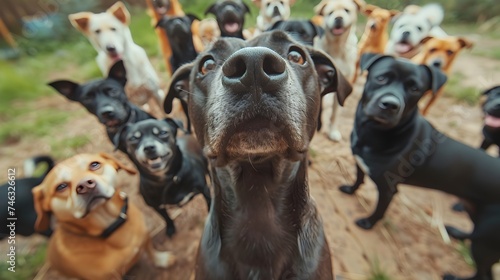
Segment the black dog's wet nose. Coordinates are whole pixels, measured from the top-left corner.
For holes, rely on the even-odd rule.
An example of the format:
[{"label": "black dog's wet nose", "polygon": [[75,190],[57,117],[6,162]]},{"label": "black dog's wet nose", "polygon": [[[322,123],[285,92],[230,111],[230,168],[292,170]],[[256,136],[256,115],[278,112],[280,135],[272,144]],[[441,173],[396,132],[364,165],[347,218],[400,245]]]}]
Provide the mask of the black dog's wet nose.
[{"label": "black dog's wet nose", "polygon": [[144,150],[146,153],[150,153],[155,151],[155,146],[151,144],[150,145],[146,145],[144,148]]},{"label": "black dog's wet nose", "polygon": [[88,179],[89,180],[84,180],[79,183],[76,188],[76,192],[79,194],[84,194],[89,192],[90,190],[95,188],[96,187],[96,183],[94,180]]},{"label": "black dog's wet nose", "polygon": [[241,84],[248,87],[257,85],[261,86],[266,90],[272,90],[274,87],[282,85],[282,81],[286,78],[286,62],[276,53],[268,48],[260,47],[255,47],[253,48],[244,48],[234,53],[223,65],[222,70],[224,76],[223,83],[228,86],[235,86]]},{"label": "black dog's wet nose", "polygon": [[111,110],[108,110],[101,112],[102,117],[107,118],[105,119],[110,119],[114,118],[115,114],[115,112]]},{"label": "black dog's wet nose", "polygon": [[392,96],[385,96],[381,98],[379,102],[379,107],[383,110],[391,111],[394,112],[400,109],[401,105],[399,101],[396,97]]},{"label": "black dog's wet nose", "polygon": [[110,52],[116,52],[116,50],[115,46],[109,45],[107,45],[106,48],[107,51]]}]

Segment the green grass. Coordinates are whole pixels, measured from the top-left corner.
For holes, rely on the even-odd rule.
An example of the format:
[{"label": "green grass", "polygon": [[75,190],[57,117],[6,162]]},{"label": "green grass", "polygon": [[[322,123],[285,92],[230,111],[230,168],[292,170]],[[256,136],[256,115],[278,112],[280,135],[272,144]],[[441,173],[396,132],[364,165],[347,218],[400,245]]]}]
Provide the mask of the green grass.
[{"label": "green grass", "polygon": [[87,135],[77,135],[72,137],[61,139],[63,140],[57,139],[53,139],[50,144],[51,148],[51,154],[56,158],[66,158],[71,156],[75,154],[78,150],[86,145],[91,142]]},{"label": "green grass", "polygon": [[475,105],[478,103],[480,96],[480,90],[477,88],[465,86],[462,86],[461,81],[464,78],[462,74],[456,73],[450,77],[448,81],[445,85],[445,94],[454,98],[462,102],[466,103],[470,105]]},{"label": "green grass", "polygon": [[472,54],[489,58],[491,58],[496,60],[500,60],[500,48],[487,48],[489,49],[477,50],[473,49],[472,52]]},{"label": "green grass", "polygon": [[462,256],[465,261],[470,267],[475,268],[475,264],[471,255],[471,253],[469,247],[462,241],[460,242],[459,242],[456,248],[456,249],[461,256]]},{"label": "green grass", "polygon": [[370,273],[367,279],[368,280],[391,280],[391,278],[383,269],[377,256],[372,261],[370,265]]},{"label": "green grass", "polygon": [[44,243],[33,249],[29,252],[21,254],[16,254],[16,263],[15,272],[11,272],[8,270],[9,264],[4,261],[0,262],[0,279],[19,280],[33,279],[37,272],[44,264],[46,255],[47,245]]}]

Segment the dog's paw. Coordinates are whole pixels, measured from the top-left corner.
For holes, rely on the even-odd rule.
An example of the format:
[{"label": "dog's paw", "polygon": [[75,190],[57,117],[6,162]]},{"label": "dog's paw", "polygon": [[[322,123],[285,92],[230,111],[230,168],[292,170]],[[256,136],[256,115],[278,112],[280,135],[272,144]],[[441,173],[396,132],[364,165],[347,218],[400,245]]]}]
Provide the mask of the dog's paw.
[{"label": "dog's paw", "polygon": [[167,225],[166,230],[166,235],[170,238],[176,233],[176,229],[174,225],[168,226],[170,225]]},{"label": "dog's paw", "polygon": [[460,280],[463,278],[459,278],[451,274],[445,274],[442,279],[445,280]]},{"label": "dog's paw", "polygon": [[335,129],[330,131],[329,131],[327,135],[330,140],[336,142],[340,142],[342,140],[342,136],[339,130]]},{"label": "dog's paw", "polygon": [[356,222],[356,223],[359,227],[364,229],[366,230],[370,229],[375,225],[366,218],[362,218],[364,219],[358,219]]},{"label": "dog's paw", "polygon": [[175,264],[176,260],[176,256],[169,252],[165,251],[156,251],[154,254],[154,260],[153,260],[156,267],[165,268],[167,268]]},{"label": "dog's paw", "polygon": [[343,185],[339,187],[339,190],[344,193],[347,194],[351,195],[355,193],[355,188],[351,186],[345,185]]}]

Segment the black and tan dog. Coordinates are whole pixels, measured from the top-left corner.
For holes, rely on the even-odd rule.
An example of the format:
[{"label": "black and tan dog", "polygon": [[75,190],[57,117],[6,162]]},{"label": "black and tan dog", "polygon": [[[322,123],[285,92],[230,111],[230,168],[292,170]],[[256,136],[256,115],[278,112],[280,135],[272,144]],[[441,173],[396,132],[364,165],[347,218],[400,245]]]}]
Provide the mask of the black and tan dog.
[{"label": "black and tan dog", "polygon": [[351,87],[326,54],[301,44],[282,31],[265,32],[249,41],[232,38],[221,38],[212,47],[200,54],[194,62],[180,68],[173,76],[171,89],[182,80],[187,80],[189,95],[189,113],[198,139],[209,158],[215,196],[198,252],[195,279],[333,279],[330,254],[321,219],[314,203],[309,194],[307,179],[307,152],[310,141],[315,131],[321,95],[330,92],[336,92],[341,105],[351,91]]},{"label": "black and tan dog", "polygon": [[324,29],[316,25],[310,20],[280,20],[273,24],[267,31],[278,30],[286,31],[296,39],[305,44],[311,45],[312,46],[314,42],[314,37],[321,37],[324,33]]},{"label": "black and tan dog", "polygon": [[[94,80],[80,85],[81,84],[66,80],[57,80],[48,84],[55,89],[69,100],[78,102],[84,106],[88,111],[97,117],[102,124],[106,126],[106,131],[111,142],[116,143],[115,137],[123,128],[127,123],[134,123],[138,121],[153,118],[153,117],[136,106],[129,102],[124,90],[126,82],[126,73],[122,62],[120,61],[111,67],[107,78]],[[120,140],[117,148],[126,153],[124,142]]]},{"label": "black and tan dog", "polygon": [[172,53],[170,57],[170,61],[173,71],[177,70],[182,65],[190,62],[194,60],[198,54],[193,43],[193,35],[191,30],[191,26],[194,20],[199,20],[197,17],[191,14],[186,14],[188,15],[175,17],[165,16],[157,23],[156,28],[161,27],[165,32],[170,43]]},{"label": "black and tan dog", "polygon": [[243,39],[243,30],[245,19],[245,15],[251,12],[249,8],[243,1],[239,0],[219,0],[207,8],[204,15],[211,14],[215,15],[217,22],[221,32],[221,37],[235,37]]},{"label": "black and tan dog", "polygon": [[483,109],[485,116],[484,122],[483,133],[484,139],[481,145],[481,149],[486,150],[492,145],[496,145],[499,149],[499,156],[500,154],[500,86],[496,86],[487,90],[482,94],[487,98],[483,105]]},{"label": "black and tan dog", "polygon": [[57,220],[57,226],[49,242],[47,252],[47,260],[53,268],[67,276],[82,279],[102,280],[121,279],[124,275],[139,259],[141,253],[147,252],[156,266],[167,267],[175,263],[175,257],[170,252],[157,252],[153,248],[144,218],[140,210],[133,203],[129,201],[126,194],[120,191],[120,187],[117,181],[117,172],[121,169],[133,175],[136,171],[129,168],[107,154],[100,154],[79,154],[65,160],[56,165],[45,178],[42,183],[33,189],[34,205],[38,215],[35,227],[38,230],[46,230],[49,226],[49,214],[53,214]]},{"label": "black and tan dog", "polygon": [[166,205],[174,205],[183,206],[196,195],[202,193],[207,203],[208,209],[210,209],[211,199],[205,176],[208,172],[208,163],[201,148],[193,135],[187,134],[177,137],[177,130],[182,128],[182,124],[178,121],[170,119],[160,120],[150,119],[127,125],[123,131],[127,153],[138,169],[140,174],[140,192],[147,205],[155,209],[166,221],[166,234],[171,237],[175,232],[175,226],[166,209]]},{"label": "black and tan dog", "polygon": [[[54,160],[49,156],[38,156],[28,159],[24,163],[24,178],[17,177],[17,170],[12,170],[15,175],[7,182],[0,186],[0,203],[3,207],[0,211],[0,219],[2,224],[0,227],[0,240],[9,236],[15,237],[16,234],[26,236],[30,236],[36,232],[34,227],[37,217],[34,207],[33,200],[32,189],[41,183],[50,170],[54,167]],[[44,173],[38,176],[34,176],[35,168],[43,164],[47,165]],[[44,231],[39,233],[47,237],[52,234],[52,229],[50,226]],[[11,212],[8,206],[19,210]],[[9,220],[9,218],[15,218],[16,220]],[[14,215],[9,215],[11,213]]]},{"label": "black and tan dog", "polygon": [[[363,182],[365,173],[369,175],[376,185],[379,192],[378,202],[375,210],[369,217],[357,220],[357,225],[365,229],[372,228],[383,216],[397,190],[398,184],[406,184],[438,190],[455,195],[467,201],[475,210],[470,213],[475,226],[471,237],[472,243],[471,247],[473,257],[477,265],[477,274],[472,279],[491,279],[491,267],[500,257],[500,222],[494,208],[498,208],[500,200],[500,161],[478,150],[456,141],[442,134],[420,115],[417,104],[426,91],[437,92],[446,80],[446,76],[437,68],[415,64],[405,59],[396,59],[390,56],[369,54],[362,57],[361,66],[363,70],[368,70],[368,76],[362,97],[357,108],[354,129],[351,136],[351,147],[357,162],[357,178],[354,185],[339,187],[344,193],[353,194]],[[461,279],[447,274],[446,279]]]}]

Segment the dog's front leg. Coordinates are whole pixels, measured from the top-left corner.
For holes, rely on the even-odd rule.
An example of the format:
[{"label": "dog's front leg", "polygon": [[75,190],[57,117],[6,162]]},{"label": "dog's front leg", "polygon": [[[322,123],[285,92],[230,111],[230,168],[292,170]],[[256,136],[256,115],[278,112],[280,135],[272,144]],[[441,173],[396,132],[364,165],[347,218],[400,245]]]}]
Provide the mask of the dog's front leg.
[{"label": "dog's front leg", "polygon": [[175,234],[176,230],[174,222],[169,216],[166,207],[162,206],[161,206],[159,207],[155,207],[155,209],[164,219],[166,223],[166,232],[167,236],[171,237]]},{"label": "dog's front leg", "polygon": [[381,219],[382,219],[394,195],[398,191],[395,186],[393,191],[385,181],[381,180],[382,181],[374,182],[376,183],[379,194],[378,198],[378,202],[375,210],[371,216],[357,220],[356,223],[358,226],[364,229],[370,229]]},{"label": "dog's front leg", "polygon": [[339,190],[344,193],[352,195],[353,194],[356,192],[360,185],[364,183],[364,177],[365,175],[363,171],[359,165],[357,163],[356,165],[357,171],[357,175],[355,183],[351,186],[347,185],[343,185],[339,187]]}]

